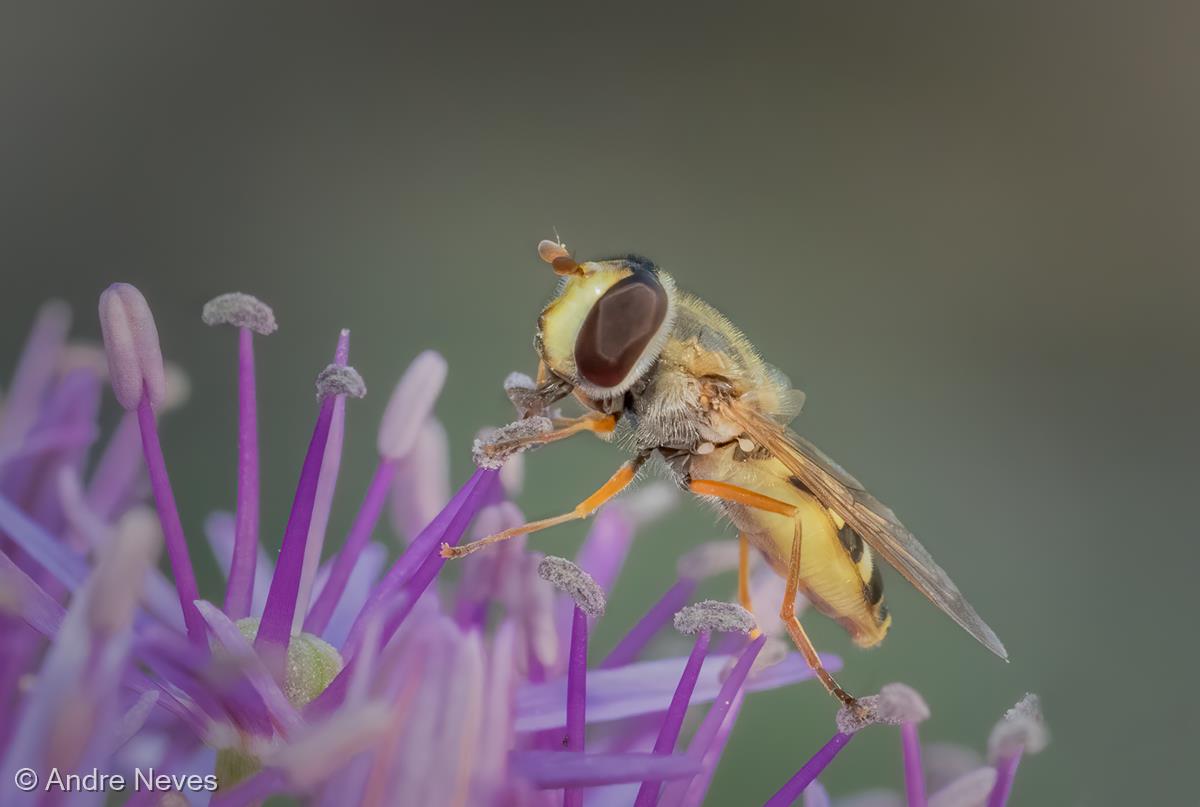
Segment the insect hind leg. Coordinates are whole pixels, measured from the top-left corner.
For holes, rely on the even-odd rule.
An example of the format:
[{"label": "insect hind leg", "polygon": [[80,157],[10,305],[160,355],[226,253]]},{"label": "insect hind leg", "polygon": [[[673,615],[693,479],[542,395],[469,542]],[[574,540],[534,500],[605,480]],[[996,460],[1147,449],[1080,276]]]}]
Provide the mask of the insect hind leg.
[{"label": "insect hind leg", "polygon": [[[739,537],[738,597],[739,604],[747,611],[753,613],[752,599],[750,589],[750,574],[749,567],[750,555],[749,539],[745,532],[740,532]],[[754,639],[761,635],[761,630],[756,626],[751,631],[750,638]]]},{"label": "insect hind leg", "polygon": [[797,595],[798,591],[802,542],[802,521],[797,517],[795,521],[795,530],[789,562],[785,593],[781,606],[780,615],[789,634],[811,668],[828,691],[845,705],[854,708],[857,704],[856,699],[840,686],[830,673],[826,670],[815,648],[795,613]]},{"label": "insect hind leg", "polygon": [[825,668],[816,650],[795,614],[796,599],[799,587],[802,540],[802,523],[797,508],[788,503],[745,488],[713,480],[691,480],[688,489],[699,495],[712,497],[793,518],[794,524],[794,533],[787,573],[785,594],[781,606],[780,615],[790,636],[810,667],[829,693],[848,707],[855,708],[858,704],[856,699],[838,684],[836,680]]}]

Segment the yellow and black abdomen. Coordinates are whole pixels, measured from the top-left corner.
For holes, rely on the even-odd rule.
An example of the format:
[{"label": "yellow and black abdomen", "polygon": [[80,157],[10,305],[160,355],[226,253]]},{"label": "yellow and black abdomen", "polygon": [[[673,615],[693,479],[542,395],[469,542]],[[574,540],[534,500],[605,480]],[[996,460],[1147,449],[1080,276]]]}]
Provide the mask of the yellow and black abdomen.
[{"label": "yellow and black abdomen", "polygon": [[690,465],[691,478],[720,481],[751,490],[791,504],[797,509],[796,517],[780,515],[725,502],[719,503],[735,525],[764,556],[778,574],[786,577],[797,517],[801,522],[800,590],[818,611],[835,620],[845,628],[858,646],[871,647],[882,641],[892,621],[883,600],[883,582],[877,560],[859,536],[823,505],[797,480],[793,480],[783,464],[772,458],[754,459],[735,459],[736,446],[721,447],[709,455],[693,456]]}]

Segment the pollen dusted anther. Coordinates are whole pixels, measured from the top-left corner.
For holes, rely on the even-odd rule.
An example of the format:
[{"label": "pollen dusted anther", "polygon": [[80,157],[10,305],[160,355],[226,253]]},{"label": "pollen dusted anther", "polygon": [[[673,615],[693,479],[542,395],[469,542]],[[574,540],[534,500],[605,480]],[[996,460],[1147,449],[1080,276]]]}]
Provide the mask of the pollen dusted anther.
[{"label": "pollen dusted anther", "polygon": [[594,618],[602,616],[606,609],[606,597],[604,591],[590,575],[576,564],[564,558],[553,556],[546,556],[538,563],[537,572],[540,577],[571,597],[583,612]]},{"label": "pollen dusted anther", "polygon": [[534,416],[521,419],[493,431],[485,437],[476,440],[473,445],[472,454],[477,467],[488,469],[499,469],[509,457],[538,445],[529,439],[551,432],[554,428],[552,420],[543,416]]}]

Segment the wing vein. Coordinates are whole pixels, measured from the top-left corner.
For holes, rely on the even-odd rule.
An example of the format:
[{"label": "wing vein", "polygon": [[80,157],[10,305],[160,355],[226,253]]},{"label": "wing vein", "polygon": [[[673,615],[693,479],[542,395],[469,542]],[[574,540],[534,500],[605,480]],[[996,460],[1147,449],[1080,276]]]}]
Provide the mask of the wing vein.
[{"label": "wing vein", "polygon": [[965,598],[947,574],[911,532],[907,530],[891,510],[875,498],[853,477],[811,443],[750,406],[734,399],[721,411],[745,431],[746,435],[769,451],[806,485],[823,504],[838,514],[882,557],[899,572],[924,596],[982,644],[1001,658],[1007,659],[1007,652],[998,637]]}]

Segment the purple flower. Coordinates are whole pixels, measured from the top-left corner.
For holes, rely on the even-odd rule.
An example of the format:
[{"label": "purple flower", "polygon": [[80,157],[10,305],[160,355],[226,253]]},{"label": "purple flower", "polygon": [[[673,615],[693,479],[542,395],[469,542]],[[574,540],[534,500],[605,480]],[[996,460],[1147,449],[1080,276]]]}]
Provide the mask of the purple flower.
[{"label": "purple flower", "polygon": [[[159,435],[159,420],[186,397],[186,377],[163,362],[151,306],[135,287],[118,283],[102,293],[99,312],[107,362],[91,347],[68,343],[69,312],[58,302],[40,311],[0,414],[0,786],[0,804],[95,804],[103,794],[16,789],[13,772],[27,767],[39,775],[97,770],[134,780],[134,770],[194,777],[188,789],[129,792],[129,803],[256,804],[277,793],[304,796],[314,804],[421,805],[701,804],[747,694],[812,678],[800,656],[779,650],[777,619],[713,601],[689,605],[700,580],[731,569],[728,547],[705,545],[680,562],[678,579],[603,660],[592,656],[587,638],[639,532],[674,502],[671,489],[651,485],[600,512],[575,561],[531,553],[521,538],[463,560],[457,587],[440,580],[442,544],[493,534],[525,520],[510,498],[520,492],[522,456],[498,469],[477,469],[455,492],[449,482],[446,434],[433,412],[448,369],[438,353],[421,352],[396,383],[378,431],[376,468],[366,489],[337,496],[347,410],[368,388],[350,362],[350,332],[337,334],[330,364],[314,358],[317,394],[311,430],[285,525],[262,524],[254,340],[278,329],[270,307],[245,293],[221,295],[203,308],[204,322],[236,328],[238,429],[233,512],[207,514],[204,532],[225,578],[225,591],[200,591],[191,557],[202,545],[187,540]],[[988,799],[1003,805],[1020,760],[1045,744],[1034,702],[1022,702],[993,735]],[[925,798],[916,725],[928,712],[915,692],[895,687],[883,691],[870,716],[902,725],[909,799]],[[815,776],[860,727],[844,727],[773,803],[824,797]],[[646,657],[671,620],[695,639],[687,657]],[[102,446],[97,410],[106,379],[125,414]],[[330,513],[340,499],[358,507],[343,539],[326,541]],[[405,549],[392,560],[379,523],[385,510]],[[965,792],[982,784],[974,769],[948,786]],[[283,536],[276,559],[264,551],[263,535]],[[154,562],[162,546],[170,565],[169,577]],[[755,588],[777,585],[775,577],[755,575]]]}]

